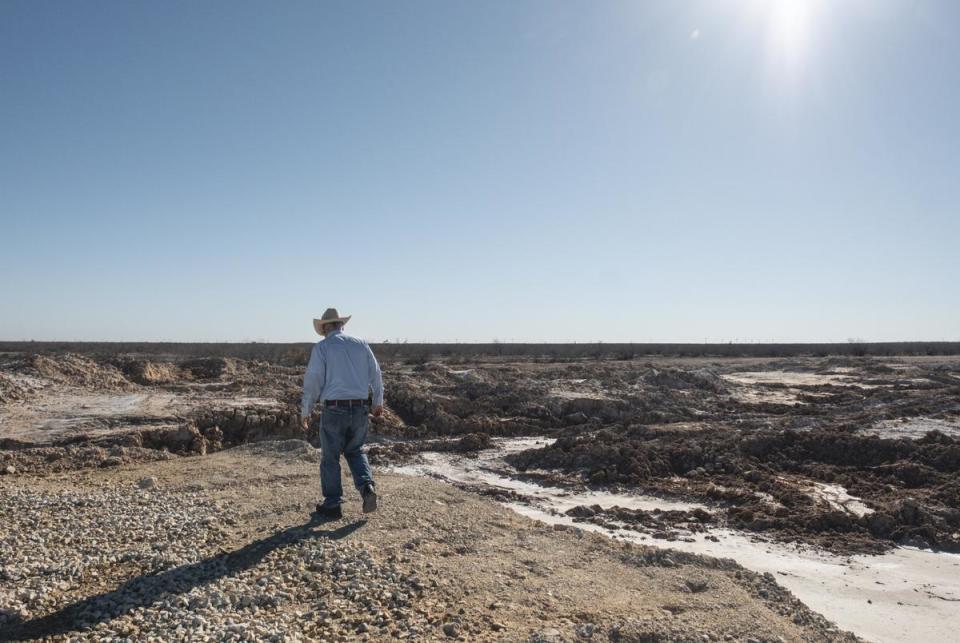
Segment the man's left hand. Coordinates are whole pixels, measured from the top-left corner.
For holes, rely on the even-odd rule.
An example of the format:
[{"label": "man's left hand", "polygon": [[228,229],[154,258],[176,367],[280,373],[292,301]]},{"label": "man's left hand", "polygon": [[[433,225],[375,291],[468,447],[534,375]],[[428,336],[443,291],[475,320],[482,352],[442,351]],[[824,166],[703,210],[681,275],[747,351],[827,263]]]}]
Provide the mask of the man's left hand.
[{"label": "man's left hand", "polygon": [[301,428],[305,431],[307,431],[309,427],[309,418],[305,417],[302,417],[300,422]]}]

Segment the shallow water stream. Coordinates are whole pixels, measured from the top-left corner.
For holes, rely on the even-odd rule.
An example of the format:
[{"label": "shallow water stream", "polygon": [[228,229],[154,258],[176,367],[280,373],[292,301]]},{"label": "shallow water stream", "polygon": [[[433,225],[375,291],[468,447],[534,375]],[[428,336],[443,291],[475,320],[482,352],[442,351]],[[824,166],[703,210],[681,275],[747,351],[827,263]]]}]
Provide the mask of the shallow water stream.
[{"label": "shallow water stream", "polygon": [[645,495],[596,492],[575,493],[558,487],[543,486],[510,477],[514,470],[502,460],[506,454],[549,444],[551,440],[532,438],[494,440],[497,447],[472,456],[427,452],[416,463],[394,468],[396,472],[438,478],[454,483],[484,486],[494,490],[512,491],[531,498],[531,503],[507,502],[507,506],[521,514],[552,524],[567,524],[602,533],[617,539],[723,558],[730,558],[753,571],[768,572],[812,609],[818,611],[840,627],[872,641],[960,641],[960,555],[931,552],[912,548],[898,548],[884,555],[837,556],[813,549],[755,540],[750,534],[723,529],[711,529],[708,535],[718,538],[720,542],[708,541],[705,534],[692,534],[693,542],[656,540],[630,530],[612,531],[590,523],[576,523],[562,512],[579,505],[617,506],[636,509],[687,510],[699,507],[709,511],[708,506]]}]

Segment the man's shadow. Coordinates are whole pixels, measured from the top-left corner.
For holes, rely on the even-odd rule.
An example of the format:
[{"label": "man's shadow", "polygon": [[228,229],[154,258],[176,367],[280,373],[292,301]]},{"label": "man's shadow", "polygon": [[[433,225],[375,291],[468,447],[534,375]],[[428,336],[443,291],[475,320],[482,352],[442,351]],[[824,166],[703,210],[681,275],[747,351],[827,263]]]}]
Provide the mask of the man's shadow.
[{"label": "man's shadow", "polygon": [[[78,622],[85,614],[88,623],[92,625],[111,620],[138,608],[150,606],[166,595],[184,594],[194,588],[253,567],[272,551],[307,540],[326,538],[332,540],[343,538],[366,524],[366,520],[360,520],[336,529],[314,530],[323,520],[314,514],[309,522],[283,530],[263,539],[252,542],[239,549],[158,573],[140,576],[127,581],[114,590],[83,599],[66,606],[51,614],[26,621],[10,623],[0,634],[0,641],[15,641],[60,635],[78,629]],[[89,618],[92,613],[99,613],[97,618]]]}]

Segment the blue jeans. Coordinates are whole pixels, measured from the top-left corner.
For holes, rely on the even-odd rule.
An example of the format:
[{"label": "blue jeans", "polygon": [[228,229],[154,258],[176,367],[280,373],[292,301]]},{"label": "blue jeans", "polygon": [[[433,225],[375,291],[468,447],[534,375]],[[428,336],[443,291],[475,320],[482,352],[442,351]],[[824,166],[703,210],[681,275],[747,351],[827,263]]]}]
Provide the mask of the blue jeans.
[{"label": "blue jeans", "polygon": [[368,484],[373,484],[372,474],[367,457],[361,449],[365,442],[369,423],[369,407],[365,404],[360,406],[348,407],[324,407],[322,411],[320,436],[321,448],[320,479],[325,508],[341,505],[343,492],[341,480],[340,454],[344,456],[351,471],[356,488],[361,491]]}]

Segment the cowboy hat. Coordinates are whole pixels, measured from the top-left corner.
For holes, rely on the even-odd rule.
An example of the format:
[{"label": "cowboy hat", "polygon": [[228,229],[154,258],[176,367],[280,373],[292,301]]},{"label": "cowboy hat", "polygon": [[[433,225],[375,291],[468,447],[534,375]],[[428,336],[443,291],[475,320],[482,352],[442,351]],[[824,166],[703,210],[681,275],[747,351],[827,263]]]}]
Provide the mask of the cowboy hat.
[{"label": "cowboy hat", "polygon": [[352,316],[341,317],[335,308],[328,308],[323,314],[320,319],[313,319],[313,324],[317,333],[323,335],[323,326],[326,324],[339,322],[344,324],[350,320]]}]

